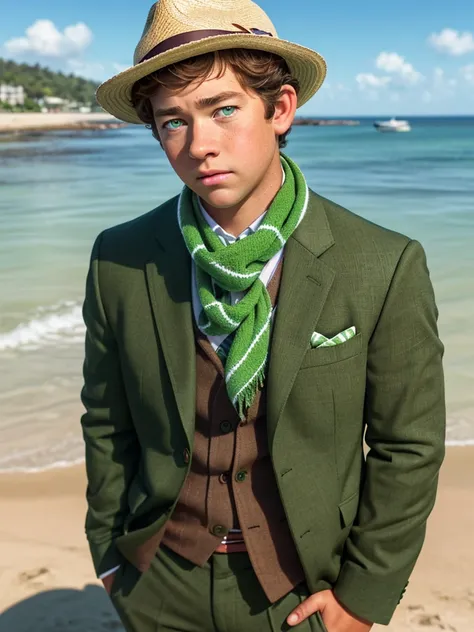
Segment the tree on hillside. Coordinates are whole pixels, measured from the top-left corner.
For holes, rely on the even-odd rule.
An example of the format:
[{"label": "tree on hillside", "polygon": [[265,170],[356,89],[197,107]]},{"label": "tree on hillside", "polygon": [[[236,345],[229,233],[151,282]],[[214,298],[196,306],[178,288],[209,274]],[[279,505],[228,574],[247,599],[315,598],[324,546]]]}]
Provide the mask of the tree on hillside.
[{"label": "tree on hillside", "polygon": [[95,94],[98,84],[94,82],[72,74],[66,75],[61,72],[55,72],[37,63],[33,65],[21,64],[0,58],[0,83],[23,86],[28,98],[37,99],[47,96],[54,96],[73,101],[95,105]]}]

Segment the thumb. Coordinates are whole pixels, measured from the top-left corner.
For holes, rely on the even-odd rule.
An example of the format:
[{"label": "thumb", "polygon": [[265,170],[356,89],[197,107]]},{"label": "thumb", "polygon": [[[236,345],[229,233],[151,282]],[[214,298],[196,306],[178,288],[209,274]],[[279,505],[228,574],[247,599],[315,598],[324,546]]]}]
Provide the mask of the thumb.
[{"label": "thumb", "polygon": [[323,609],[326,602],[324,594],[327,591],[322,591],[315,594],[311,595],[298,606],[294,609],[287,619],[287,623],[293,626],[300,623],[316,612]]}]

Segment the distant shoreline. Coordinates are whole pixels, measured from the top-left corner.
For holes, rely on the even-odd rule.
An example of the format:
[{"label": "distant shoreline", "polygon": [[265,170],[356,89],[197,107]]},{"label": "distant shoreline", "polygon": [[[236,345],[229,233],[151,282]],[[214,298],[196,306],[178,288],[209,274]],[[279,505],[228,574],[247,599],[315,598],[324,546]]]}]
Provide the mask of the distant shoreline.
[{"label": "distant shoreline", "polygon": [[129,125],[106,113],[97,113],[0,113],[0,134],[57,131],[63,130],[70,131],[116,129]]}]

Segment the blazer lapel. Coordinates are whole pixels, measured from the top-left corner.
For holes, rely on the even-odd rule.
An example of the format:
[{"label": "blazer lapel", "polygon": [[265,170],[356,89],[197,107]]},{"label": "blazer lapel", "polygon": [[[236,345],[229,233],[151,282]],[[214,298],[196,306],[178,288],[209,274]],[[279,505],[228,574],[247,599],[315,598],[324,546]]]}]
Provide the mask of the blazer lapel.
[{"label": "blazer lapel", "polygon": [[311,335],[315,328],[335,276],[334,271],[326,266],[318,257],[330,247],[334,242],[322,201],[311,191],[306,216],[288,241],[285,250],[282,278],[271,343],[267,389],[267,425],[269,446],[271,450],[277,425],[304,355],[309,347]]},{"label": "blazer lapel", "polygon": [[177,203],[161,210],[158,216],[156,242],[153,259],[146,264],[146,271],[150,300],[160,342],[181,418],[190,446],[193,446],[195,415],[196,382],[195,365],[195,344],[193,326],[191,283],[191,260],[179,228],[176,211]]}]

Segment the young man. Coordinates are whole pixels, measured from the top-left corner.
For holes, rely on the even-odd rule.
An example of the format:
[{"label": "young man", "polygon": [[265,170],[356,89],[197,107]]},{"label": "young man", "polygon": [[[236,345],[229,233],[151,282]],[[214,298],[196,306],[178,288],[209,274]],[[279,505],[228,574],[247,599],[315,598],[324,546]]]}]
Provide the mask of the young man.
[{"label": "young man", "polygon": [[[87,335],[82,398],[87,411],[82,418],[88,478],[86,528],[95,567],[128,631],[234,632],[290,629],[336,632],[368,632],[374,622],[388,624],[401,598],[422,545],[427,520],[435,500],[438,472],[444,453],[443,348],[437,334],[437,312],[423,250],[417,242],[366,221],[309,190],[299,166],[281,151],[298,108],[316,92],[325,77],[325,63],[317,53],[280,39],[266,14],[250,0],[161,0],[152,7],[132,67],[100,86],[97,99],[107,111],[126,121],[149,124],[184,186],[180,194],[147,214],[103,232],[94,244],[84,306]],[[363,434],[369,451],[364,458]]]}]

